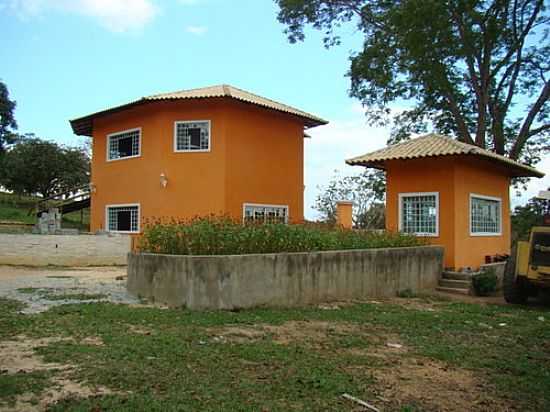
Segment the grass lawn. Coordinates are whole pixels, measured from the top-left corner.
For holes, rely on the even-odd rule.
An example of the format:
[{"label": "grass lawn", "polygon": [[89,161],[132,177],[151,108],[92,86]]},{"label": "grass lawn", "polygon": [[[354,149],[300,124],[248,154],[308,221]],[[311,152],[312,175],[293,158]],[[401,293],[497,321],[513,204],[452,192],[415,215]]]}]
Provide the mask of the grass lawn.
[{"label": "grass lawn", "polygon": [[[27,406],[49,404],[50,411],[214,411],[363,410],[341,396],[345,392],[387,411],[462,410],[510,410],[533,411],[550,410],[550,312],[547,308],[468,304],[444,301],[432,297],[299,309],[261,309],[236,312],[197,312],[108,304],[84,304],[60,306],[38,315],[18,315],[19,303],[0,299],[0,353],[5,364],[0,363],[0,406],[19,408],[23,399]],[[44,397],[68,383],[79,389],[66,399]],[[35,367],[18,372],[18,357]],[[17,364],[10,370],[10,361]]]},{"label": "grass lawn", "polygon": [[[0,192],[0,222],[14,222],[31,224],[35,224],[37,220],[33,213],[28,214],[35,206],[39,198],[30,196],[18,196],[10,193]],[[80,211],[70,213],[63,216],[62,228],[75,228],[84,231],[89,231],[89,209],[84,209],[82,216]],[[25,227],[9,225],[4,225],[0,224],[0,233],[26,233],[31,231],[31,227]]]}]

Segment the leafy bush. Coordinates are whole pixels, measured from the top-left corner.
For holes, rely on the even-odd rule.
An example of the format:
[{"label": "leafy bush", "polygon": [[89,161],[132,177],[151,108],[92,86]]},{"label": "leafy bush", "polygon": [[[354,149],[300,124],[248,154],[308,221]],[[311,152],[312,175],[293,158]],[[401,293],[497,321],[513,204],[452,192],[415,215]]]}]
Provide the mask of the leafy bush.
[{"label": "leafy bush", "polygon": [[243,224],[226,217],[211,216],[204,218],[197,218],[189,221],[164,223],[160,222],[145,223],[145,228],[139,243],[139,249],[144,252],[183,255],[218,255],[316,251],[416,246],[425,243],[421,240],[409,235],[336,229],[327,225],[306,224],[302,225],[270,224]]},{"label": "leafy bush", "polygon": [[498,279],[494,269],[490,268],[481,273],[472,276],[472,285],[476,295],[481,296],[487,296],[496,291]]}]

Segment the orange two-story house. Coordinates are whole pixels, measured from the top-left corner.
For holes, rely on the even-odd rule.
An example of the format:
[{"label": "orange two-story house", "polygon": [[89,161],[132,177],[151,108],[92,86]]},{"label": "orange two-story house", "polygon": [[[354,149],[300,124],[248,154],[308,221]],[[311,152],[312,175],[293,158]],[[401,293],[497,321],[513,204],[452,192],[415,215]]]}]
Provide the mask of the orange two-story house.
[{"label": "orange two-story house", "polygon": [[323,119],[294,108],[227,85],[209,87],[150,96],[70,121],[75,134],[93,137],[91,177],[91,231],[104,230],[125,233],[140,233],[144,220],[162,218],[185,219],[212,214],[224,214],[240,220],[298,222],[303,220],[304,179],[303,150],[304,129],[328,123]]}]

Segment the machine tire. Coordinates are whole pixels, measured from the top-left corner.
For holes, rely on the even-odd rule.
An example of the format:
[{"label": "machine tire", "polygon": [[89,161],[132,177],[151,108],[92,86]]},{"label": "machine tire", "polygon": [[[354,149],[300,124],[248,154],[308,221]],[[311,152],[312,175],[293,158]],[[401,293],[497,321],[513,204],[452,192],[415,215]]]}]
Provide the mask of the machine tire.
[{"label": "machine tire", "polygon": [[517,249],[514,245],[512,249],[511,254],[506,263],[504,271],[503,283],[504,295],[506,302],[514,304],[521,304],[526,303],[529,295],[525,284],[523,283],[521,278],[516,275],[516,267]]}]

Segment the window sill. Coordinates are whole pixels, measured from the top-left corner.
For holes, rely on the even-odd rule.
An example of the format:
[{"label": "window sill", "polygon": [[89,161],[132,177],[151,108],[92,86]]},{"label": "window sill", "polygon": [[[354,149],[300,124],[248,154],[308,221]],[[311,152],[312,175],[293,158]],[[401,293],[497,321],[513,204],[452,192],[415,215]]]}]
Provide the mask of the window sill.
[{"label": "window sill", "polygon": [[207,153],[212,151],[210,149],[206,150],[204,149],[200,149],[202,150],[174,150],[174,153]]},{"label": "window sill", "polygon": [[418,237],[431,237],[435,238],[439,237],[439,233],[413,233],[401,232],[401,233],[410,235]]},{"label": "window sill", "polygon": [[109,162],[112,162],[131,159],[142,157],[140,153],[139,155],[129,156],[122,157],[114,159],[108,159],[105,161]]},{"label": "window sill", "polygon": [[470,233],[470,237],[498,237],[502,236],[502,233],[500,232],[498,233]]}]

